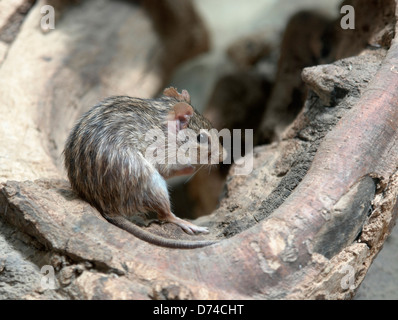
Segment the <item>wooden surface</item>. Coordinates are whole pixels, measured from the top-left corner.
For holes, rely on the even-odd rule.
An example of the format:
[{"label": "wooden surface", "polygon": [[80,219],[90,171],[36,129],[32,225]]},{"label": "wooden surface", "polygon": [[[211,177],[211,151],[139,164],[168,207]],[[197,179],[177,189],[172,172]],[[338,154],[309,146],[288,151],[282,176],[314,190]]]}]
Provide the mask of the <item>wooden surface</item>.
[{"label": "wooden surface", "polygon": [[[308,298],[347,299],[352,297],[393,226],[398,212],[398,175],[396,171],[398,155],[398,40],[394,39],[390,47],[364,51],[362,55],[304,71],[303,78],[311,90],[304,108],[295,121],[283,134],[283,141],[256,149],[253,156],[254,170],[249,176],[228,176],[227,195],[212,215],[198,219],[198,223],[212,227],[209,237],[221,239],[220,243],[202,249],[182,250],[160,248],[144,242],[109,224],[92,208],[73,194],[64,178],[58,158],[65,136],[78,114],[103,96],[122,92],[141,97],[153,96],[159,91],[166,77],[164,64],[168,51],[158,53],[159,34],[142,7],[124,2],[105,2],[97,6],[90,0],[64,11],[54,32],[44,33],[38,28],[40,1],[30,11],[0,68],[0,95],[1,107],[0,146],[3,151],[0,164],[2,186],[0,193],[0,249],[10,254],[0,257],[0,275],[7,286],[14,274],[21,277],[18,285],[8,287],[8,297],[33,298],[120,299],[233,299]],[[55,267],[57,290],[42,290],[36,282],[41,266],[47,264]],[[154,224],[148,229],[174,238],[187,237],[175,226]],[[346,266],[354,269],[352,288],[343,285]],[[24,262],[29,272],[13,273],[13,261]],[[90,18],[82,20],[86,8],[96,8]],[[97,24],[105,18],[118,23]],[[337,91],[345,94],[328,99]],[[32,258],[28,262],[18,251]]]}]

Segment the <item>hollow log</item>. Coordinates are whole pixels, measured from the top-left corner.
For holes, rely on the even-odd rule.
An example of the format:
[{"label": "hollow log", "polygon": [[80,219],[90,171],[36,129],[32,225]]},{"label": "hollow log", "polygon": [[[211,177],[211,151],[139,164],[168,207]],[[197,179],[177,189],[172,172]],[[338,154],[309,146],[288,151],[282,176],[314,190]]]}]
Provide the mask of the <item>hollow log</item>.
[{"label": "hollow log", "polygon": [[[383,17],[390,23],[379,31],[382,45],[362,50],[360,55],[304,69],[301,77],[310,89],[303,110],[283,133],[279,142],[258,147],[244,159],[253,162],[253,171],[247,175],[237,175],[232,167],[226,183],[226,193],[217,210],[208,216],[197,219],[196,223],[210,227],[209,236],[186,236],[177,226],[153,224],[146,230],[175,239],[219,239],[218,243],[205,248],[186,250],[161,248],[142,241],[105,221],[97,211],[74,194],[65,178],[60,157],[64,140],[74,121],[85,109],[106,96],[121,93],[143,97],[154,96],[163,86],[169,72],[181,61],[207,48],[206,41],[192,37],[180,43],[190,49],[192,40],[199,45],[178,58],[171,42],[185,39],[170,25],[165,33],[159,32],[160,14],[150,0],[142,6],[133,3],[104,1],[99,4],[92,0],[65,7],[61,12],[55,30],[44,32],[40,29],[40,7],[48,2],[38,1],[29,11],[14,40],[4,44],[6,55],[0,66],[0,145],[2,152],[0,159],[0,279],[3,283],[0,292],[1,298],[53,299],[351,299],[395,223],[398,211],[398,108],[398,38],[385,42],[393,26],[396,35],[397,2],[392,0],[383,4]],[[55,269],[55,288],[43,288],[41,267],[47,265]],[[189,20],[206,35],[204,28],[189,1],[185,1],[182,9],[195,18]],[[176,14],[176,26],[187,22],[185,15]],[[171,2],[165,0],[160,7],[173,9]],[[370,0],[368,8],[382,4]],[[94,9],[94,14],[87,15],[87,8]],[[166,33],[169,38],[158,47]]]}]

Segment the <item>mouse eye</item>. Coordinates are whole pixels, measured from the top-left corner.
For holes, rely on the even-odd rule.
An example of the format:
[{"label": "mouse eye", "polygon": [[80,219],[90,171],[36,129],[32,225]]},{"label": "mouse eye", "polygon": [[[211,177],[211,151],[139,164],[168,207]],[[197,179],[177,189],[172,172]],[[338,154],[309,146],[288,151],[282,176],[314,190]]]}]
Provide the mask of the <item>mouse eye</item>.
[{"label": "mouse eye", "polygon": [[205,133],[199,133],[201,134],[197,135],[197,139],[198,143],[203,144],[205,144],[210,143],[209,138],[209,136]]}]

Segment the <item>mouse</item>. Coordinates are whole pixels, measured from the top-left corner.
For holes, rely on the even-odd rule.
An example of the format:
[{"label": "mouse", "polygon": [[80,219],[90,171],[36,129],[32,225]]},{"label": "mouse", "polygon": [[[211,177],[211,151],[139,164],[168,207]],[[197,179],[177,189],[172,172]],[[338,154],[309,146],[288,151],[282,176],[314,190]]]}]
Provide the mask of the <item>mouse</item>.
[{"label": "mouse", "polygon": [[[132,222],[130,218],[139,213],[155,212],[160,221],[176,224],[190,235],[210,232],[207,228],[199,226],[178,217],[172,213],[166,179],[177,176],[192,174],[201,166],[208,166],[222,161],[226,152],[221,143],[210,122],[191,105],[191,97],[186,89],[179,93],[175,87],[165,89],[159,98],[148,99],[125,96],[112,96],[103,100],[84,113],[74,126],[67,139],[63,153],[66,172],[72,188],[80,197],[96,208],[107,221],[140,239],[155,245],[171,248],[190,249],[208,246],[218,242],[217,240],[199,240],[193,241],[164,238],[149,232]],[[201,162],[204,158],[208,160],[206,164]]]}]

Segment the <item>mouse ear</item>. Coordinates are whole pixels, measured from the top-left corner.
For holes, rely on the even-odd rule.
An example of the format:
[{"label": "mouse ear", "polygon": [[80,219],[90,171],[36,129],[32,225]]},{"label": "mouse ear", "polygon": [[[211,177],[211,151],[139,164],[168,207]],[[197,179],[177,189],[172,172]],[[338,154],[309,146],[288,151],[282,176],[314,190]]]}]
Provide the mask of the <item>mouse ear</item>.
[{"label": "mouse ear", "polygon": [[169,113],[167,119],[169,121],[174,121],[175,123],[175,129],[173,125],[171,129],[175,134],[179,131],[188,127],[189,121],[192,116],[194,112],[193,107],[188,104],[184,102],[180,102],[175,105],[174,106]]},{"label": "mouse ear", "polygon": [[183,90],[181,94],[179,93],[178,93],[177,89],[173,87],[168,87],[170,88],[166,88],[163,93],[165,96],[172,97],[178,100],[183,102],[187,102],[189,104],[191,103],[191,99],[189,94],[187,90]]}]

